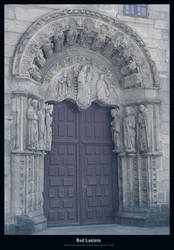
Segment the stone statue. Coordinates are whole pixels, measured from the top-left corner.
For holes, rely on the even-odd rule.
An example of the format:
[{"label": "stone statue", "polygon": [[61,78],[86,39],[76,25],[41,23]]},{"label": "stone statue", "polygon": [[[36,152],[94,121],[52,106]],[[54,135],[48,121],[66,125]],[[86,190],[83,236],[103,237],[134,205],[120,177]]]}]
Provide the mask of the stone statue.
[{"label": "stone statue", "polygon": [[77,104],[82,108],[87,108],[90,104],[90,90],[91,92],[90,85],[91,77],[90,66],[85,64],[86,65],[83,65],[79,73],[78,78],[78,89],[77,100]]},{"label": "stone statue", "polygon": [[50,151],[51,150],[52,138],[52,119],[53,105],[46,104],[46,112],[45,117],[46,133],[46,151]]},{"label": "stone statue", "polygon": [[49,38],[44,38],[44,42],[42,46],[43,51],[46,58],[49,58],[53,53],[53,44]]},{"label": "stone statue", "polygon": [[65,71],[63,71],[59,79],[58,80],[58,96],[62,98],[64,98],[67,94],[67,72]]},{"label": "stone statue", "polygon": [[137,118],[136,130],[137,132],[137,147],[139,152],[148,152],[149,145],[148,140],[148,132],[147,134],[148,129],[147,116],[146,111],[146,107],[144,105],[140,105],[139,108]]},{"label": "stone statue", "polygon": [[40,81],[41,79],[41,74],[39,68],[34,64],[32,64],[32,68],[31,66],[28,70],[31,77],[36,81]]},{"label": "stone statue", "polygon": [[38,110],[39,127],[38,125],[39,129],[39,150],[45,150],[46,145],[45,144],[45,137],[46,133],[45,122],[45,111],[46,107],[44,102],[42,105],[41,103],[41,107],[39,111]]},{"label": "stone statue", "polygon": [[106,36],[104,49],[103,50],[104,55],[108,56],[109,57],[113,54],[114,50],[114,45],[111,39],[112,38],[110,38]]},{"label": "stone statue", "polygon": [[113,119],[111,123],[112,131],[112,137],[114,144],[114,148],[113,152],[120,152],[120,127],[121,121],[119,113],[119,108],[116,108],[111,110],[111,115]]},{"label": "stone statue", "polygon": [[37,150],[38,146],[38,101],[35,99],[33,99],[29,98],[28,102],[27,119],[27,125],[28,127],[27,132],[28,130],[27,137],[27,148],[30,150]]},{"label": "stone statue", "polygon": [[78,42],[84,47],[89,47],[91,46],[93,41],[95,37],[96,32],[94,32],[95,28],[94,30],[94,23],[89,19],[85,19],[84,23],[84,27],[82,31],[81,29],[81,33],[80,31]]},{"label": "stone statue", "polygon": [[40,47],[37,52],[36,56],[34,60],[36,64],[39,68],[42,68],[44,65],[46,61],[44,57],[43,52]]},{"label": "stone statue", "polygon": [[71,28],[67,31],[66,36],[66,40],[68,45],[71,46],[75,44],[77,39],[78,34],[77,29],[73,28]]},{"label": "stone statue", "polygon": [[100,33],[98,33],[96,34],[92,44],[91,47],[94,51],[95,50],[102,49],[105,43],[105,35],[107,32],[107,27],[106,25],[102,25],[100,28]]},{"label": "stone statue", "polygon": [[97,82],[97,99],[100,100],[104,100],[109,97],[110,93],[108,84],[105,78],[105,75],[102,73],[99,78]]},{"label": "stone statue", "polygon": [[136,137],[135,131],[136,127],[135,126],[135,117],[134,115],[130,113],[130,107],[126,107],[125,109],[125,113],[126,115],[123,120],[123,129],[124,139],[124,143],[125,151],[128,152],[134,152],[136,151],[135,146],[135,135]]},{"label": "stone statue", "polygon": [[54,36],[53,40],[54,42],[54,48],[56,52],[57,52],[61,51],[64,45],[64,34],[61,30],[61,32],[57,32]]}]

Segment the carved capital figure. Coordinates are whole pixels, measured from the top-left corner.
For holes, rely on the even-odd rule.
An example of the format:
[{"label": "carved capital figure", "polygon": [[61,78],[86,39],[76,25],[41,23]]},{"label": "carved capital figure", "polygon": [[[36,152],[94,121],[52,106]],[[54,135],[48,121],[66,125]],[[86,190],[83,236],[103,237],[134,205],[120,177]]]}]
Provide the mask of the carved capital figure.
[{"label": "carved capital figure", "polygon": [[136,127],[137,135],[137,143],[138,151],[141,152],[148,152],[149,147],[148,138],[148,132],[147,134],[148,128],[148,124],[147,120],[146,107],[144,105],[140,105],[139,108],[137,118],[137,123]]},{"label": "carved capital figure", "polygon": [[27,132],[28,130],[27,137],[27,148],[30,150],[37,150],[38,146],[38,101],[35,99],[31,99],[31,97],[28,101],[27,119],[27,126],[28,124]]},{"label": "carved capital figure", "polygon": [[113,152],[120,152],[120,127],[121,121],[119,113],[119,109],[117,108],[111,110],[111,115],[113,119],[111,123],[112,134],[112,138],[114,143],[114,148]]},{"label": "carved capital figure", "polygon": [[135,146],[135,134],[136,136],[135,129],[135,117],[132,113],[131,115],[130,108],[128,107],[126,107],[125,110],[126,115],[123,120],[123,126],[124,140],[124,144],[125,152],[134,152],[136,151]]},{"label": "carved capital figure", "polygon": [[46,124],[46,151],[50,151],[51,150],[52,138],[52,119],[53,105],[46,104],[46,115],[45,119],[47,120],[45,120]]}]

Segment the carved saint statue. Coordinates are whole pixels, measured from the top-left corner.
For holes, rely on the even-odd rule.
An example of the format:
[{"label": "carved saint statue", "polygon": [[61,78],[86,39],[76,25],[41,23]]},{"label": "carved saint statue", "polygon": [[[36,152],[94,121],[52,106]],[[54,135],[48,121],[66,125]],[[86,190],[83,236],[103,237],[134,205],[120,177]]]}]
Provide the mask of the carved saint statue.
[{"label": "carved saint statue", "polygon": [[96,34],[92,44],[91,47],[94,51],[95,50],[102,49],[105,43],[105,35],[107,32],[107,26],[105,25],[101,25],[100,29],[100,33],[98,33]]},{"label": "carved saint statue", "polygon": [[77,102],[79,106],[83,109],[83,108],[87,108],[90,104],[91,103],[90,100],[91,97],[90,96],[91,92],[90,94],[91,89],[90,86],[91,77],[90,66],[85,64],[86,65],[83,65],[79,73],[78,78],[78,87]]},{"label": "carved saint statue", "polygon": [[62,99],[66,96],[68,91],[67,86],[67,77],[68,75],[66,71],[63,71],[58,81],[58,96]]},{"label": "carved saint statue", "polygon": [[46,107],[46,115],[45,120],[46,118],[45,122],[46,120],[46,151],[50,151],[51,150],[52,138],[52,119],[53,105],[51,105],[47,104]]},{"label": "carved saint statue", "polygon": [[37,150],[38,146],[38,101],[35,99],[31,99],[31,97],[28,101],[27,119],[28,132],[27,135],[27,148],[31,150]]},{"label": "carved saint statue", "polygon": [[102,101],[103,99],[103,101],[107,98],[109,97],[110,93],[108,83],[105,78],[105,75],[102,73],[99,78],[97,82],[97,99]]},{"label": "carved saint statue", "polygon": [[112,137],[114,144],[114,148],[113,152],[120,152],[120,127],[121,121],[119,113],[119,109],[117,108],[111,110],[111,115],[113,119],[111,123],[112,131]]},{"label": "carved saint statue", "polygon": [[113,54],[114,50],[114,45],[111,39],[112,38],[106,37],[105,41],[105,45],[103,51],[104,55],[109,56],[111,56]]},{"label": "carved saint statue", "polygon": [[67,44],[71,46],[75,44],[77,39],[78,34],[77,29],[73,28],[71,28],[67,31],[66,38]]},{"label": "carved saint statue", "polygon": [[40,68],[42,68],[44,66],[45,62],[46,61],[44,57],[43,52],[41,49],[42,48],[39,48],[36,55],[35,60],[34,58],[36,65]]},{"label": "carved saint statue", "polygon": [[56,52],[57,52],[61,51],[64,45],[64,33],[61,31],[57,32],[54,36],[54,47]]},{"label": "carved saint statue", "polygon": [[130,107],[126,107],[125,110],[126,115],[123,120],[123,127],[124,139],[124,143],[125,151],[128,152],[135,152],[135,135],[135,117],[130,111]]},{"label": "carved saint statue", "polygon": [[41,106],[40,110],[38,111],[39,131],[39,150],[45,150],[46,145],[45,144],[45,137],[46,133],[45,122],[45,104],[44,102]]},{"label": "carved saint statue", "polygon": [[44,42],[42,46],[43,51],[46,58],[49,58],[53,53],[53,44],[49,38],[44,38]]},{"label": "carved saint statue", "polygon": [[32,67],[28,69],[30,76],[36,81],[40,81],[41,79],[41,74],[39,68],[34,64],[32,64]]},{"label": "carved saint statue", "polygon": [[141,152],[148,152],[149,145],[148,142],[148,135],[147,130],[148,132],[148,127],[147,118],[146,109],[144,105],[140,105],[139,108],[137,118],[137,124],[136,128],[137,132],[137,143],[138,151]]}]

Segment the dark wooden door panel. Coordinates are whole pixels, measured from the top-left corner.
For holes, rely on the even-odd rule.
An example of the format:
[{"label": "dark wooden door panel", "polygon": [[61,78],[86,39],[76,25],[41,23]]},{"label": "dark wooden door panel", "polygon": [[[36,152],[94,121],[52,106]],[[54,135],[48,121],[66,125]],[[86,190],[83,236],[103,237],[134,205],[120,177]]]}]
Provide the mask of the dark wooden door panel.
[{"label": "dark wooden door panel", "polygon": [[113,163],[116,162],[112,150],[112,144],[110,128],[110,118],[108,108],[101,108],[95,105],[92,106],[87,110],[80,112],[74,109],[73,105],[66,103],[62,103],[54,106],[53,121],[53,139],[52,150],[45,158],[45,198],[44,209],[48,222],[48,226],[83,224],[110,223],[114,220],[114,211],[113,186],[114,180]]}]

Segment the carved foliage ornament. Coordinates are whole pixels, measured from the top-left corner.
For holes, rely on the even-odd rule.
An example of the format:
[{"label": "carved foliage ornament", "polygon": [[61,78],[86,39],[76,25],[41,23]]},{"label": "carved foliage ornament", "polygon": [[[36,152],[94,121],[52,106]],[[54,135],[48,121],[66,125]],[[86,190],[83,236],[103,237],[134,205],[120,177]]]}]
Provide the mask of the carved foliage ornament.
[{"label": "carved foliage ornament", "polygon": [[[129,44],[129,40],[134,42],[134,48],[137,47],[141,55],[145,55],[146,61],[148,65],[149,75],[152,75],[153,86],[157,85],[157,77],[156,68],[145,45],[139,36],[129,27],[118,20],[101,14],[96,12],[83,9],[74,9],[70,10],[56,11],[42,17],[29,28],[20,41],[18,45],[14,59],[13,70],[13,74],[20,76],[21,68],[24,63],[21,59],[25,57],[26,49],[31,43],[35,43],[37,35],[39,34],[40,29],[42,33],[45,29],[46,34],[43,39],[36,42],[39,43],[39,51],[35,53],[33,62],[39,69],[43,69],[44,65],[49,58],[56,52],[67,46],[81,45],[83,47],[87,47],[92,50],[97,50],[102,53],[111,60],[117,57],[124,58],[123,66],[125,69],[122,68],[123,76],[128,70],[132,75],[132,72],[136,73],[140,70],[137,65],[137,62],[133,60],[132,64],[129,65],[128,59],[125,55],[130,53],[125,53],[128,49],[124,49],[125,44]],[[41,81],[41,77],[42,73],[34,65],[28,65],[28,71],[24,75],[36,81]],[[116,33],[120,34],[122,33],[125,39],[125,43],[122,39],[122,44],[124,44],[123,49],[118,44],[117,36],[113,37],[113,32],[108,32],[114,28]],[[59,32],[49,31],[49,23],[55,24],[53,23],[59,21]],[[84,19],[93,20],[91,25],[87,25],[87,22],[85,23]],[[81,20],[77,23],[77,19]],[[131,58],[135,58],[133,54]],[[99,23],[96,26],[95,23]],[[63,28],[64,23],[66,24]],[[130,35],[131,39],[128,38]]]}]

